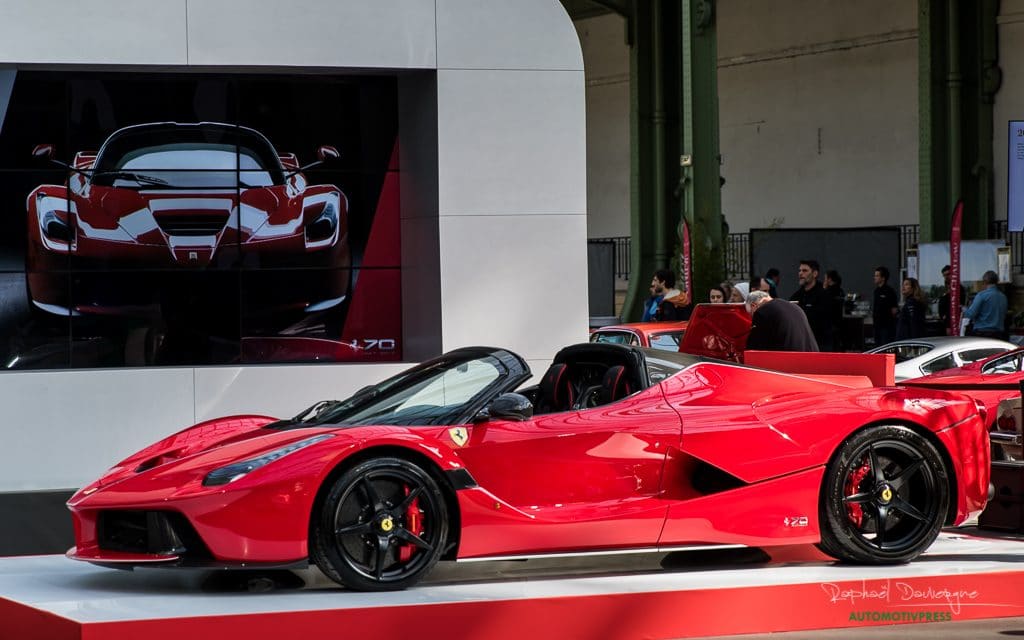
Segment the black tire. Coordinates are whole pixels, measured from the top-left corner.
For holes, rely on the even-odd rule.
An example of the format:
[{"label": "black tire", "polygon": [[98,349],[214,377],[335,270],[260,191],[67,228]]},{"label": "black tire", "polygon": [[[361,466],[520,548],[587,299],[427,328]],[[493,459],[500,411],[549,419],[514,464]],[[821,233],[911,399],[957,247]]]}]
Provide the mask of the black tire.
[{"label": "black tire", "polygon": [[446,502],[437,482],[429,473],[410,461],[392,456],[365,461],[346,471],[334,482],[324,500],[320,513],[314,515],[314,524],[310,548],[313,561],[329,578],[350,589],[361,591],[383,591],[404,589],[418,582],[437,562],[445,547],[449,526]]},{"label": "black tire", "polygon": [[904,426],[879,426],[860,431],[845,441],[826,470],[821,497],[821,550],[843,562],[872,565],[906,563],[917,557],[934,542],[945,520],[950,500],[948,473],[941,455],[925,437]]}]

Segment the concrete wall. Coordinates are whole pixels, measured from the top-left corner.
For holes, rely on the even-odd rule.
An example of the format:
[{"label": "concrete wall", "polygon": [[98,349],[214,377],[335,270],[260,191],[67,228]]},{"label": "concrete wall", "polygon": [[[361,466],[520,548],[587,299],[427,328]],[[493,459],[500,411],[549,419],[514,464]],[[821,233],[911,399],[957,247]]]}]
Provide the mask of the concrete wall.
[{"label": "concrete wall", "polygon": [[999,62],[1002,71],[1002,85],[996,96],[994,108],[994,139],[993,150],[995,166],[994,185],[996,219],[1007,220],[1007,172],[1008,160],[1007,137],[1008,121],[1013,120],[1024,120],[1024,65],[1016,63],[1019,58],[1019,52],[1024,51],[1024,0],[1001,0],[998,24]]},{"label": "concrete wall", "polygon": [[[136,70],[142,65],[163,70],[329,70],[336,73],[364,69],[399,74],[402,149],[404,336],[410,358],[418,359],[465,344],[498,344],[520,353],[542,372],[557,347],[585,338],[587,323],[586,276],[585,122],[583,61],[574,29],[558,0],[306,0],[299,11],[294,4],[265,0],[248,0],[243,11],[235,0],[119,0],[81,5],[60,0],[0,0],[0,69],[29,65]],[[340,397],[404,368],[396,364],[136,369],[7,373],[0,375],[4,444],[0,451],[0,492],[78,487],[136,448],[199,420],[239,411],[291,416],[318,399]]]},{"label": "concrete wall", "polygon": [[[918,214],[917,165],[917,3],[880,0],[718,0],[717,7],[722,174],[727,181],[722,193],[722,208],[733,232],[781,224],[788,227],[825,226],[860,226],[916,223]],[[586,62],[588,116],[591,120],[588,142],[589,237],[629,234],[628,187],[620,182],[629,175],[628,135],[628,96],[628,50],[621,36],[620,17],[605,16],[577,22]]]}]

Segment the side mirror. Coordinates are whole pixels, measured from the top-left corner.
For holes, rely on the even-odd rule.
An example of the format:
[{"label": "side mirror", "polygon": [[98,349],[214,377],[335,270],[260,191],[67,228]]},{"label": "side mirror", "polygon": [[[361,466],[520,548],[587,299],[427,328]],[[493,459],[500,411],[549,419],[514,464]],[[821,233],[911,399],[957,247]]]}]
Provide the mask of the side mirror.
[{"label": "side mirror", "polygon": [[319,147],[317,150],[317,156],[320,161],[325,161],[329,159],[336,159],[340,157],[340,154],[336,147],[325,145]]},{"label": "side mirror", "polygon": [[46,160],[52,160],[55,154],[55,146],[52,144],[39,144],[34,147],[32,151],[32,157],[34,158]]},{"label": "side mirror", "polygon": [[516,393],[504,393],[493,400],[485,409],[483,413],[487,417],[495,419],[501,419],[515,421],[525,421],[533,417],[534,408],[531,402],[526,396]]}]

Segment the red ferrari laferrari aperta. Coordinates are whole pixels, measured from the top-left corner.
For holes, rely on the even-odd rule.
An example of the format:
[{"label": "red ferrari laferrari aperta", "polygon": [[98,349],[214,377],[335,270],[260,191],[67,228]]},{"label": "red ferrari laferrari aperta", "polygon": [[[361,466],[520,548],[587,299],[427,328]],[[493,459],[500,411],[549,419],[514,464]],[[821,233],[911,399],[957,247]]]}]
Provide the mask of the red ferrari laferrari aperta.
[{"label": "red ferrari laferrari aperta", "polygon": [[661,551],[718,545],[762,546],[813,543],[839,560],[868,564],[905,563],[930,546],[944,524],[959,523],[983,509],[989,494],[989,443],[981,407],[968,397],[940,391],[897,388],[858,388],[687,355],[597,342],[563,348],[537,384],[525,387],[532,375],[523,358],[500,348],[473,347],[456,350],[360,391],[344,401],[324,401],[288,420],[243,415],[209,421],[182,431],[124,460],[70,499],[77,539],[69,557],[102,565],[277,566],[313,562],[335,581],[355,590],[400,589],[414,584],[440,559],[484,559],[633,550]]},{"label": "red ferrari laferrari aperta", "polygon": [[166,122],[130,126],[112,133],[97,152],[79,152],[70,165],[54,160],[53,145],[38,145],[33,153],[70,170],[67,185],[39,185],[27,198],[28,227],[27,286],[34,310],[57,315],[146,315],[161,298],[160,278],[175,278],[177,274],[240,266],[267,268],[320,267],[299,278],[292,278],[285,292],[265,293],[258,303],[266,307],[300,311],[317,311],[339,305],[347,294],[351,261],[347,237],[348,200],[342,191],[334,185],[309,185],[301,172],[338,155],[337,149],[325,145],[318,150],[319,161],[300,167],[294,154],[279,154],[262,134],[250,128],[208,122],[192,124]]}]

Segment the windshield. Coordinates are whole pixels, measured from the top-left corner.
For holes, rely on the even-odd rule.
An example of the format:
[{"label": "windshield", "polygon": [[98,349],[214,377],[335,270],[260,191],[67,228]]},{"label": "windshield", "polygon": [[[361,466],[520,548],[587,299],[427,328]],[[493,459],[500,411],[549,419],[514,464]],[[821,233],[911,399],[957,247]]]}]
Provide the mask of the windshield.
[{"label": "windshield", "polygon": [[284,174],[278,155],[268,141],[255,131],[223,125],[187,125],[164,124],[124,129],[111,136],[99,152],[92,181],[96,185],[123,188],[197,188],[202,189],[270,186],[284,183]]},{"label": "windshield", "polygon": [[529,368],[518,356],[503,350],[470,349],[456,351],[402,373],[379,384],[364,388],[346,401],[318,404],[295,419],[302,424],[362,425],[445,425],[465,422],[488,400],[499,393],[513,387],[530,376]]},{"label": "windshield", "polygon": [[688,354],[648,348],[643,349],[646,367],[648,371],[649,378],[652,383],[657,383],[671,376],[688,367],[701,362],[725,363],[721,360]]}]

